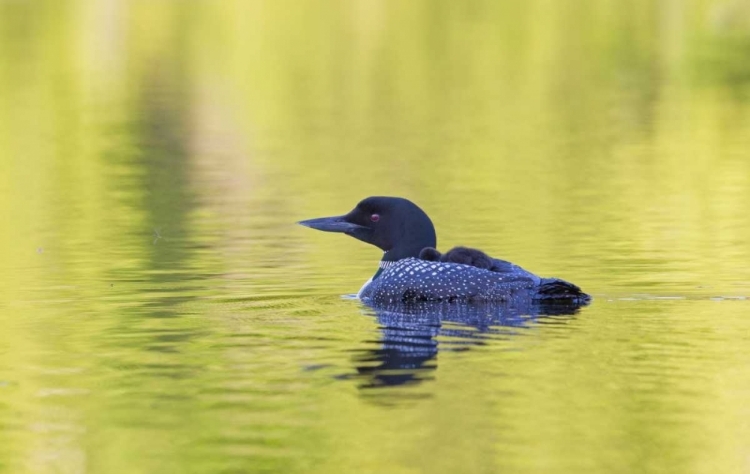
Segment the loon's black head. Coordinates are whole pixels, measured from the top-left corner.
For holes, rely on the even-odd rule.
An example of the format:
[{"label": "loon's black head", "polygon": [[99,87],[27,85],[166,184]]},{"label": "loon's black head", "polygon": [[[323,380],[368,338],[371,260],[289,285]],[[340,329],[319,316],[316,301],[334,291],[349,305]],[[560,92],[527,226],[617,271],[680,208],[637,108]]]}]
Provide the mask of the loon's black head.
[{"label": "loon's black head", "polygon": [[370,197],[363,200],[348,214],[341,216],[327,217],[300,221],[299,224],[318,230],[343,233],[381,248],[385,253],[383,260],[392,261],[410,257],[419,257],[420,251],[426,247],[436,247],[436,236],[433,224],[425,212],[409,200],[396,197]]}]

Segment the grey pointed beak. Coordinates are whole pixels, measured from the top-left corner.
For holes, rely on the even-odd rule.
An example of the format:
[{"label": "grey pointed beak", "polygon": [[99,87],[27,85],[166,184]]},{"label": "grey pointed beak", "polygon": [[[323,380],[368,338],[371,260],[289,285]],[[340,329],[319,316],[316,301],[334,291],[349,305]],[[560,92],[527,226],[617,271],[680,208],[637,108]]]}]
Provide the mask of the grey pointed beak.
[{"label": "grey pointed beak", "polygon": [[325,217],[299,221],[298,224],[318,230],[329,232],[334,232],[350,234],[359,229],[366,229],[366,227],[351,223],[346,221],[344,216],[334,216],[330,217]]}]

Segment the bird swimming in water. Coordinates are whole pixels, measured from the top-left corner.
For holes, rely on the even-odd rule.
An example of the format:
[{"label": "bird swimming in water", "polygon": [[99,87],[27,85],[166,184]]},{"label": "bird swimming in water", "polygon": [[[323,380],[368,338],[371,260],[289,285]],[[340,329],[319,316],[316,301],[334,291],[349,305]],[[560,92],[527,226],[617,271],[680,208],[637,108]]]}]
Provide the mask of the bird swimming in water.
[{"label": "bird swimming in water", "polygon": [[550,301],[581,305],[590,302],[590,296],[582,292],[578,286],[557,278],[541,278],[510,262],[492,258],[480,250],[459,246],[442,255],[436,248],[436,233],[432,222],[425,212],[415,204],[405,198],[376,196],[364,199],[346,215],[303,220],[299,224],[322,231],[343,233],[380,248],[384,253],[377,271],[358,293],[360,300],[375,303],[400,303],[414,301],[509,302]]}]

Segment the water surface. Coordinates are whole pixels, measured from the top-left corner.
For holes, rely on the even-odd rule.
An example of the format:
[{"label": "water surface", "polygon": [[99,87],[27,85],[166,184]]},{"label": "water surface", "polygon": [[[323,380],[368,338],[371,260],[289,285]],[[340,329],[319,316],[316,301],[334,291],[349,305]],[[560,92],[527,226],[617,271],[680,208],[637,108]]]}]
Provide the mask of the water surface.
[{"label": "water surface", "polygon": [[[645,2],[380,2],[8,1],[0,5],[0,269],[0,473],[189,472],[279,472],[750,473],[750,125],[750,8],[745,1]],[[437,225],[439,248],[470,244],[539,273],[575,281],[595,297],[592,305],[574,314],[526,314],[489,307],[444,307],[408,313],[372,310],[349,298],[375,270],[380,251],[345,236],[316,232],[294,225],[297,220],[345,212],[367,195],[400,195],[420,203]]]}]

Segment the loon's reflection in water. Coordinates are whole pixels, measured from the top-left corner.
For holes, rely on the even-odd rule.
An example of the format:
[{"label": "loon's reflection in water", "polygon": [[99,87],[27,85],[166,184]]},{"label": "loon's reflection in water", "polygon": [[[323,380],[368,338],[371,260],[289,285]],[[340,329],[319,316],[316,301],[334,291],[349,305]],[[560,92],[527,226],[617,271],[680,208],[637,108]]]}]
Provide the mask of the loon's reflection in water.
[{"label": "loon's reflection in water", "polygon": [[361,351],[353,359],[359,377],[363,379],[360,389],[368,389],[420,383],[435,378],[432,374],[437,368],[437,355],[439,351],[459,351],[486,344],[487,339],[505,335],[509,336],[532,323],[539,323],[556,316],[571,316],[577,313],[581,305],[541,303],[531,303],[511,306],[500,303],[466,304],[443,303],[415,303],[386,307],[367,307],[364,313],[374,316],[379,324],[382,337],[377,343],[378,348]]}]

